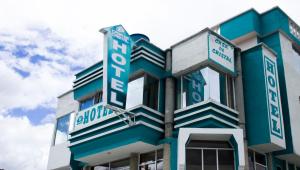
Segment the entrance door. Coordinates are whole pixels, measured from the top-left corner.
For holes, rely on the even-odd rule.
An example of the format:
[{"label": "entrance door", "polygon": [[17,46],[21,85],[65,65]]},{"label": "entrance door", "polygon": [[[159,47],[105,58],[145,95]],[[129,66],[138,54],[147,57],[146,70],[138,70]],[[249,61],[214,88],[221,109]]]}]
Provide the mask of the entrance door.
[{"label": "entrance door", "polygon": [[234,154],[233,150],[231,146],[228,142],[212,141],[191,141],[187,144],[186,149],[186,169],[189,170],[234,170]]}]

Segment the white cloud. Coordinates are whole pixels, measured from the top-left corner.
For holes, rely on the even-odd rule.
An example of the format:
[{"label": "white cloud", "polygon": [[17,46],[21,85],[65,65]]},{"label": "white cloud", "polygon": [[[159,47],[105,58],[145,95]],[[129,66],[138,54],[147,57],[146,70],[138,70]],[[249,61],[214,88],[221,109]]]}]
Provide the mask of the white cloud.
[{"label": "white cloud", "polygon": [[[5,110],[14,108],[33,109],[38,106],[51,107],[55,107],[56,97],[60,94],[72,88],[72,82],[75,74],[74,67],[81,67],[83,68],[96,62],[93,51],[87,52],[83,45],[82,47],[72,46],[68,40],[58,36],[49,29],[45,28],[28,28],[19,32],[10,31],[6,31],[4,35],[0,33],[0,43],[5,49],[0,51],[0,109],[1,107],[0,114],[4,112]],[[23,57],[17,57],[14,51],[21,47],[29,54]],[[29,76],[25,77],[16,72],[15,68],[28,72]],[[34,55],[39,55],[43,57],[34,63],[31,62]]]},{"label": "white cloud", "polygon": [[56,114],[48,114],[41,120],[41,124],[52,123],[54,122],[56,116],[54,115]]},{"label": "white cloud", "polygon": [[41,170],[46,169],[51,141],[53,129],[53,124],[49,124],[51,123],[35,126],[33,126],[30,122],[27,117],[19,117],[19,118],[8,116],[4,116],[0,115],[0,132],[1,136],[0,141],[0,169],[11,170],[34,170],[32,169]]}]

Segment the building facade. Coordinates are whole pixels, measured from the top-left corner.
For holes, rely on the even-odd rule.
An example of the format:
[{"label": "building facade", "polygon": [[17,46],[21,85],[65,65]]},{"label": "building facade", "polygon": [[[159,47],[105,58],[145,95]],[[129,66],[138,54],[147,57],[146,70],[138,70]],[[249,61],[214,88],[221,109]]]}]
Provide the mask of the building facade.
[{"label": "building facade", "polygon": [[244,12],[211,28],[207,28],[163,50],[151,43],[148,37],[142,34],[134,34],[130,36],[135,43],[131,53],[130,74],[127,96],[126,112],[116,112],[103,107],[102,99],[103,75],[103,62],[101,61],[76,74],[73,89],[58,97],[58,103],[55,126],[47,169],[122,170],[185,170],[236,170],[240,169],[259,170],[263,169],[286,170],[300,170],[300,27],[284,12],[280,8],[276,7],[259,14],[254,8]]}]

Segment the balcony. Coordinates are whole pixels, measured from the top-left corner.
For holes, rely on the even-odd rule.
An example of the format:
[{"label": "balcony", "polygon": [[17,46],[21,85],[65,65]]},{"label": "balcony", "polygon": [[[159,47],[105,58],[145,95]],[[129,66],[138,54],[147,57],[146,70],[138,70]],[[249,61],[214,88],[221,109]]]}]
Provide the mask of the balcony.
[{"label": "balcony", "polygon": [[129,119],[124,118],[129,117],[129,113],[125,113],[123,118],[115,112],[114,112],[103,107],[102,103],[98,104],[78,112],[76,115],[74,126],[74,130],[70,134],[70,148],[75,160],[83,162],[92,165],[100,160],[104,162],[109,161],[113,161],[113,159],[121,159],[129,156],[133,152],[149,151],[157,148],[158,141],[163,138],[164,132],[164,115],[157,111],[143,105],[136,106],[128,110],[128,112],[133,113],[132,119],[134,123],[130,126],[125,122]]},{"label": "balcony", "polygon": [[184,108],[176,110],[174,118],[175,124],[174,128],[178,132],[179,128],[183,127],[204,128],[238,128],[238,124],[239,120],[238,116],[238,112],[234,110],[211,99],[209,99],[204,101]]}]

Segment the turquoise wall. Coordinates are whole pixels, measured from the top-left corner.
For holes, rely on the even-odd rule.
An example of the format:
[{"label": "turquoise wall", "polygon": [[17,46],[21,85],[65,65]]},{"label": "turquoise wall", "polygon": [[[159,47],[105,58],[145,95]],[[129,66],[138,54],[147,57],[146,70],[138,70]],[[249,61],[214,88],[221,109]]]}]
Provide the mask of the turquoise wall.
[{"label": "turquoise wall", "polygon": [[253,31],[255,31],[258,33],[260,33],[261,32],[260,27],[260,21],[259,15],[256,11],[251,9],[246,12],[245,12],[234,18],[225,22],[220,25],[220,31],[221,35],[225,37],[230,40],[235,39],[239,37],[247,34]]},{"label": "turquoise wall", "polygon": [[249,146],[270,143],[269,124],[267,103],[265,81],[263,60],[262,51],[262,46],[257,46],[253,48],[246,51],[242,52],[242,60],[243,82],[243,86],[245,107],[246,125],[248,144]]},{"label": "turquoise wall", "polygon": [[285,78],[284,71],[283,58],[280,45],[280,39],[279,34],[280,33],[276,32],[274,33],[261,39],[261,41],[268,45],[269,47],[277,53],[277,59],[278,75],[280,87],[281,100],[282,106],[282,111],[284,124],[285,132],[286,146],[286,150],[275,152],[277,154],[282,154],[293,153],[293,147],[291,131],[290,121],[288,104],[288,100],[287,95]]}]

